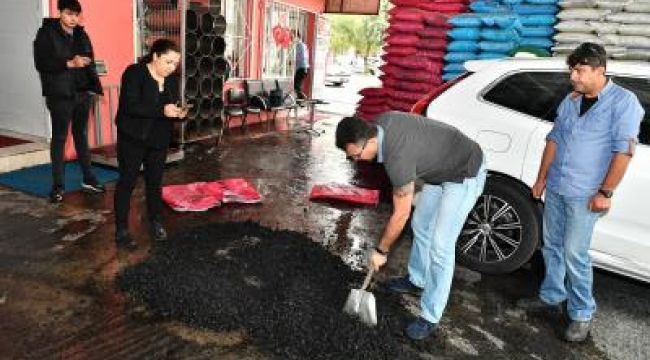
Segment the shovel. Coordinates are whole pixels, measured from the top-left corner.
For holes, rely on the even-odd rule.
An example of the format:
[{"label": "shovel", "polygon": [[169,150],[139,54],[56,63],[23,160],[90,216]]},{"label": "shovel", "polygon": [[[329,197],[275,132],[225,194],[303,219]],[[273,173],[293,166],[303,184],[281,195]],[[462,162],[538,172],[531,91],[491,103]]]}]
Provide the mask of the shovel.
[{"label": "shovel", "polygon": [[376,326],[377,324],[376,304],[374,295],[370,292],[366,290],[372,278],[373,270],[369,269],[361,289],[353,289],[351,290],[344,307],[343,311],[348,314],[359,317],[361,321],[370,326]]}]

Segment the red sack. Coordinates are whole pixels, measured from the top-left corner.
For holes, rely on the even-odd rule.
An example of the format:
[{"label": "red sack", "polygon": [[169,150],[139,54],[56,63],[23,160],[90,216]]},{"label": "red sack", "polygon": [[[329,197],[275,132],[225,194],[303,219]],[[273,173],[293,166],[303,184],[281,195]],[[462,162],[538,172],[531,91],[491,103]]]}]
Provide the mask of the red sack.
[{"label": "red sack", "polygon": [[392,56],[388,55],[386,59],[388,63],[407,69],[420,70],[425,70],[423,71],[429,70],[433,68],[431,65],[429,60],[425,58],[421,58],[412,56],[408,57]]},{"label": "red sack", "polygon": [[432,27],[438,27],[447,29],[451,29],[452,25],[448,22],[449,16],[444,14],[438,13],[427,13],[423,18],[424,23]]},{"label": "red sack", "polygon": [[390,46],[384,46],[383,50],[389,55],[406,56],[412,55],[416,54],[417,50],[417,48],[412,46],[392,46],[388,45]]},{"label": "red sack", "polygon": [[[447,35],[448,30],[440,27],[426,27],[419,31],[418,30],[418,35],[422,38],[438,38],[445,39]],[[427,41],[429,40],[424,40]]]},{"label": "red sack", "polygon": [[418,21],[398,21],[389,24],[389,29],[395,31],[402,33],[414,34],[424,28],[423,22]]},{"label": "red sack", "polygon": [[360,105],[358,108],[359,111],[362,111],[368,113],[381,113],[385,112],[389,110],[388,106],[384,104],[380,105]]},{"label": "red sack", "polygon": [[309,195],[310,200],[326,199],[337,200],[358,204],[367,205],[377,205],[379,201],[379,190],[373,190],[357,187],[352,185],[338,184],[324,184],[322,185],[314,185],[311,190],[310,197]]},{"label": "red sack", "polygon": [[416,6],[422,10],[431,11],[445,13],[450,13],[452,14],[466,12],[467,9],[467,5],[460,3],[442,3],[436,2],[430,3],[422,2]]},{"label": "red sack", "polygon": [[394,99],[390,101],[390,107],[395,110],[400,111],[406,112],[410,112],[410,111],[412,107],[415,102],[408,101],[396,99]]},{"label": "red sack", "polygon": [[428,39],[424,39],[417,44],[417,48],[419,49],[434,50],[445,50],[446,48],[447,43],[446,39],[432,38],[426,38]]},{"label": "red sack", "polygon": [[204,182],[198,182],[194,183],[163,186],[162,191],[162,199],[173,209],[177,211],[205,211],[213,207],[221,205],[224,196],[222,187],[213,185],[209,186]]},{"label": "red sack", "polygon": [[420,39],[417,35],[404,35],[399,33],[397,34],[392,34],[387,37],[385,42],[390,45],[401,46],[413,46],[417,45]]},{"label": "red sack", "polygon": [[390,2],[394,4],[397,7],[414,7],[418,5],[422,0],[390,0]]},{"label": "red sack", "polygon": [[359,91],[358,90],[358,94],[363,96],[366,97],[381,97],[385,96],[385,90],[382,88],[365,88]]},{"label": "red sack", "polygon": [[385,96],[381,96],[383,97],[364,97],[357,103],[360,105],[383,105],[385,102]]},{"label": "red sack", "polygon": [[399,71],[391,75],[395,78],[402,81],[426,82],[430,82],[436,84],[441,81],[441,77],[440,72],[434,73],[435,72],[417,71]]},{"label": "red sack", "polygon": [[409,21],[418,22],[422,21],[423,15],[419,10],[410,9],[406,8],[394,7],[387,12],[391,17],[389,21]]},{"label": "red sack", "polygon": [[411,104],[413,104],[423,97],[427,93],[421,93],[409,91],[395,90],[394,90],[389,94],[391,95],[391,99],[396,100],[407,102]]},{"label": "red sack", "polygon": [[445,55],[445,51],[443,50],[433,50],[421,49],[417,49],[416,56],[427,58],[433,60],[441,60],[443,59]]},{"label": "red sack", "polygon": [[223,187],[223,203],[258,203],[262,201],[261,195],[257,191],[249,182],[244,179],[238,178],[233,178],[215,182]]}]

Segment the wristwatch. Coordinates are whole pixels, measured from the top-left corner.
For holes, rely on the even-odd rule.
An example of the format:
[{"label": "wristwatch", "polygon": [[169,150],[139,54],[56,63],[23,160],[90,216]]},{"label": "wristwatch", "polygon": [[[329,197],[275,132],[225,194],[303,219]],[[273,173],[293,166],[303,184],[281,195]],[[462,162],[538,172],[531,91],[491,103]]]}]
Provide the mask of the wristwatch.
[{"label": "wristwatch", "polygon": [[606,198],[610,199],[613,195],[613,190],[609,190],[603,189],[602,188],[597,191]]}]

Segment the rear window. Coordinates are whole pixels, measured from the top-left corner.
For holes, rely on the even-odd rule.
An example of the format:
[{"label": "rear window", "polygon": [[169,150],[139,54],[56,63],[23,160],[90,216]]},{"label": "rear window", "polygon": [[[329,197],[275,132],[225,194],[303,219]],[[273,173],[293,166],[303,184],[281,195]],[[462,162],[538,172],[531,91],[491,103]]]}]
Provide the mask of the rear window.
[{"label": "rear window", "polygon": [[487,101],[509,109],[548,121],[553,122],[556,116],[556,112],[557,108],[566,95],[572,90],[568,73],[559,71],[557,72],[522,72],[510,75],[500,81],[486,92],[483,98]]}]

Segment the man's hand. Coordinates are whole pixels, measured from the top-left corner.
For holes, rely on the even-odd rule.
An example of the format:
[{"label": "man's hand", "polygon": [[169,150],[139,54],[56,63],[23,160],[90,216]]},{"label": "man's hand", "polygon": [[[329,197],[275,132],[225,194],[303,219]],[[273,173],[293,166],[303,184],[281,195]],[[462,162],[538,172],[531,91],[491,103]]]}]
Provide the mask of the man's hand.
[{"label": "man's hand", "polygon": [[589,205],[589,209],[593,212],[606,212],[610,209],[611,205],[611,199],[604,197],[602,194],[598,193],[591,198]]},{"label": "man's hand", "polygon": [[73,59],[67,61],[66,64],[68,68],[82,68],[87,66],[91,63],[91,59],[88,57],[83,56],[75,55]]},{"label": "man's hand", "polygon": [[169,118],[179,118],[182,113],[182,109],[177,106],[174,104],[166,104],[164,107],[164,115]]},{"label": "man's hand", "polygon": [[535,183],[532,188],[532,194],[533,198],[537,199],[541,199],[541,198],[544,193],[546,186],[546,182],[547,181],[538,179]]},{"label": "man's hand", "polygon": [[387,261],[387,256],[381,254],[374,249],[372,249],[371,251],[370,249],[369,260],[369,267],[375,271],[376,273]]}]

